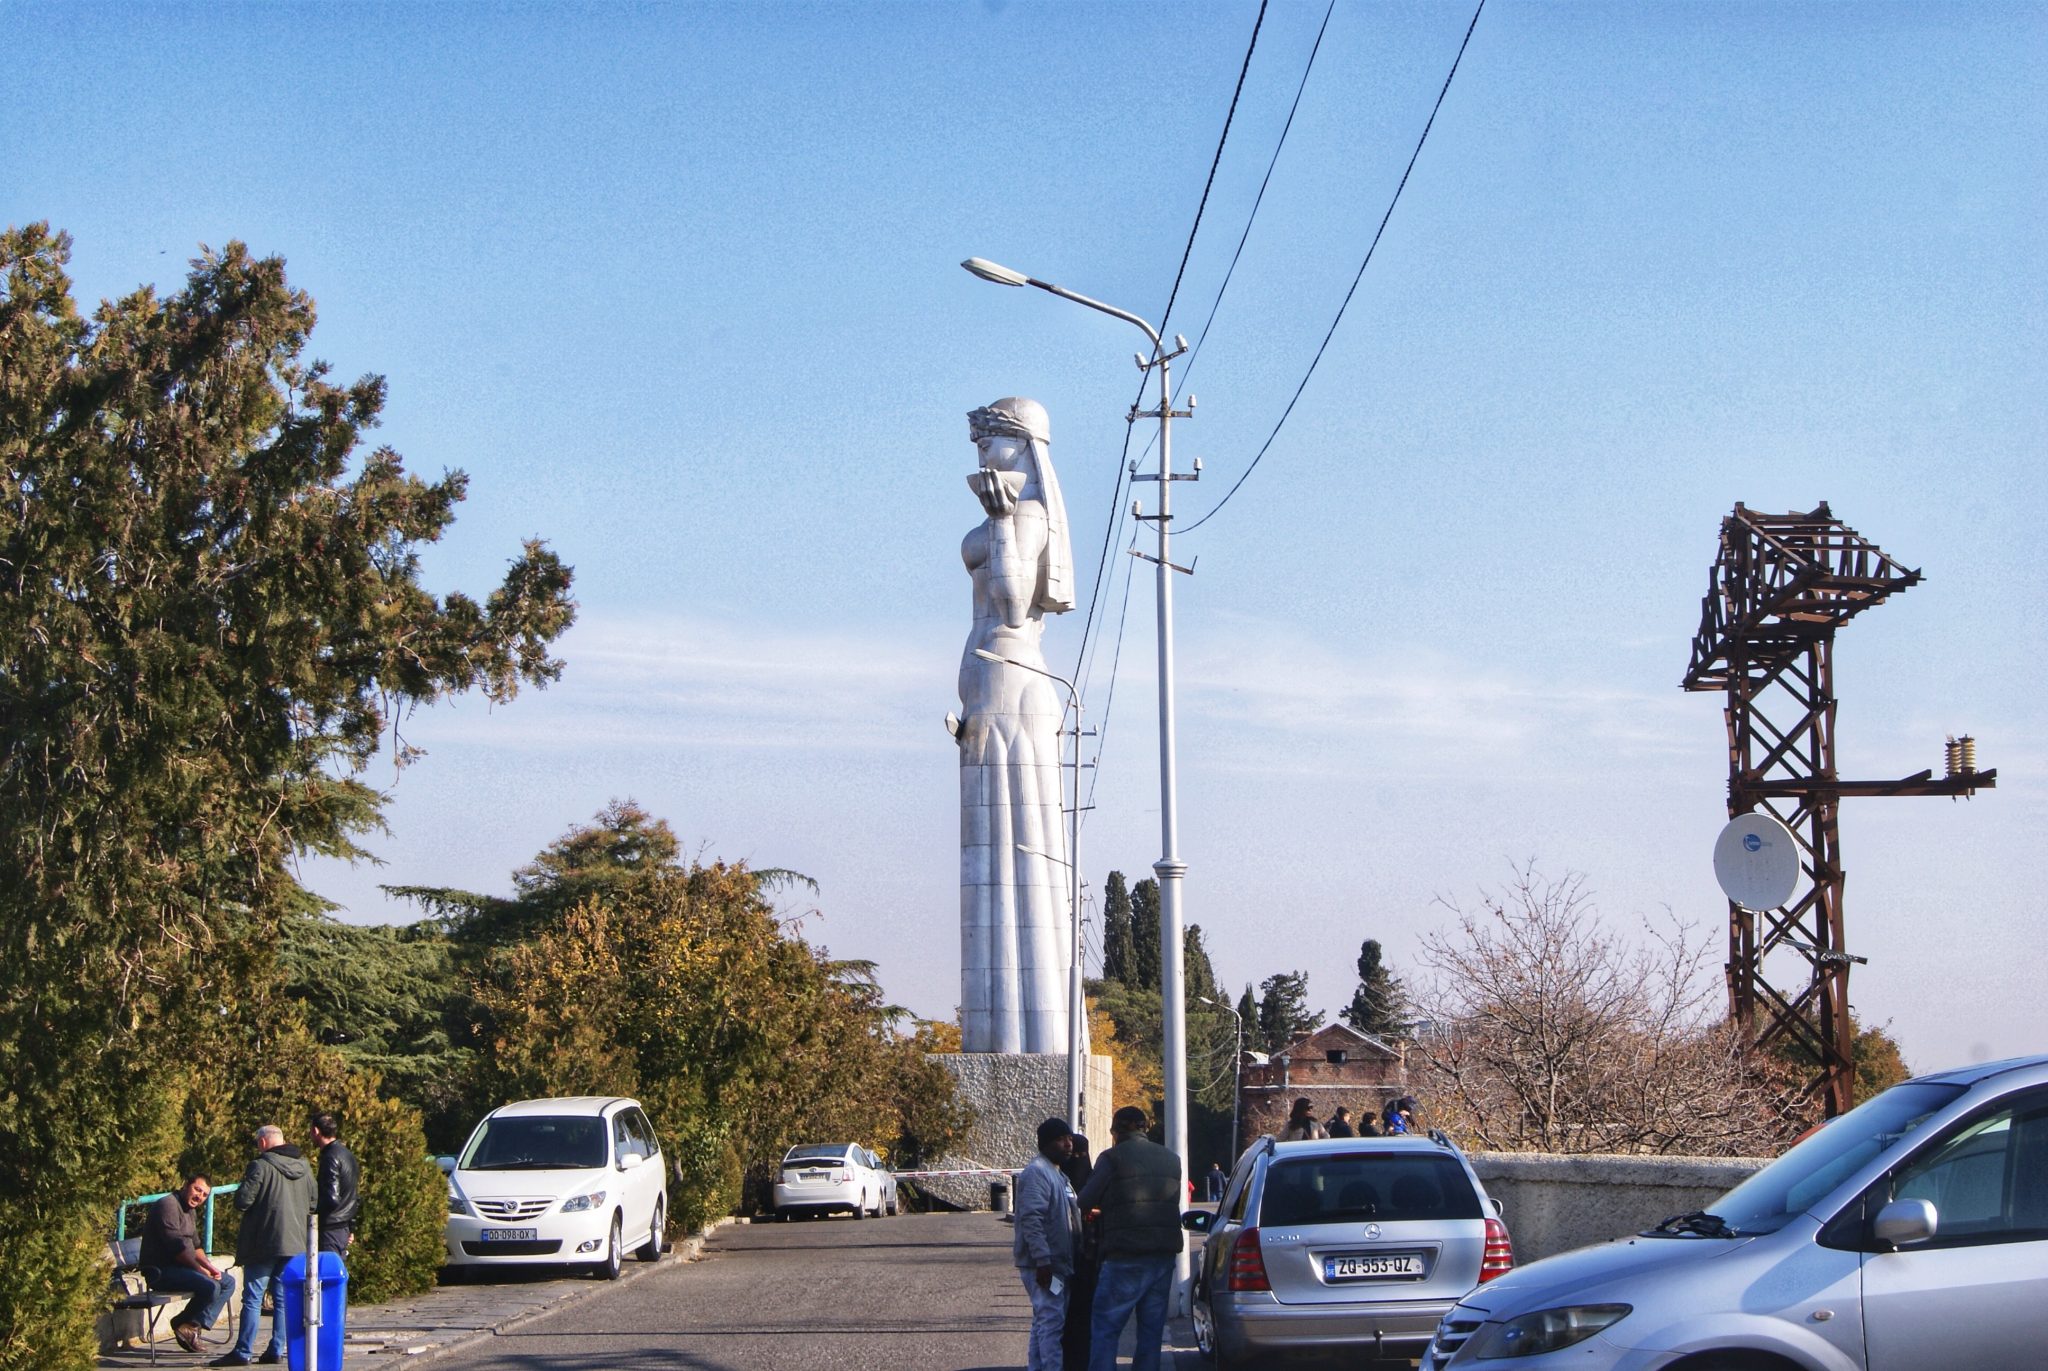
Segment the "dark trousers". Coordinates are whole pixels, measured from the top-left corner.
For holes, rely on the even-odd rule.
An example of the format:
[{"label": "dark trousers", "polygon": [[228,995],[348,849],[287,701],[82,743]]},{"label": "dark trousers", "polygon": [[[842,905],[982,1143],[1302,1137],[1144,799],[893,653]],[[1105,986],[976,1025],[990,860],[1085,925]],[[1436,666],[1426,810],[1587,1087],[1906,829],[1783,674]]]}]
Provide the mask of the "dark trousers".
[{"label": "dark trousers", "polygon": [[1087,1367],[1092,1333],[1092,1314],[1099,1267],[1095,1261],[1079,1260],[1068,1284],[1068,1306],[1062,1336],[1063,1365],[1071,1371],[1083,1371]]},{"label": "dark trousers", "polygon": [[193,1298],[171,1321],[173,1328],[189,1323],[211,1328],[235,1290],[234,1275],[225,1272],[219,1281],[194,1268],[178,1264],[153,1270],[149,1287],[156,1291],[192,1293]]}]

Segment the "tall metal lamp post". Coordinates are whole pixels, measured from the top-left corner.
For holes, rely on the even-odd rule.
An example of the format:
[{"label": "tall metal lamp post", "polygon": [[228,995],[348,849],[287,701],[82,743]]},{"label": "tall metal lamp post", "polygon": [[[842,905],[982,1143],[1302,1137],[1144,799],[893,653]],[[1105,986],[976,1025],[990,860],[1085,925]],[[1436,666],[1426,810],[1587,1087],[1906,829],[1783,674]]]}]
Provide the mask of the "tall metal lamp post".
[{"label": "tall metal lamp post", "polygon": [[[1071,803],[1068,813],[1068,860],[1070,897],[1070,949],[1067,1117],[1078,1131],[1084,1125],[1081,1116],[1084,1074],[1085,1014],[1080,907],[1080,867],[1078,854],[1079,786],[1081,763],[1082,708],[1078,691],[1071,682],[1053,672],[976,647],[973,654],[990,662],[1033,672],[1059,684],[1067,693],[1074,719]],[[1059,859],[1020,844],[1019,849],[1045,860]],[[1097,1122],[1090,1120],[1086,1127],[1097,1128]]]},{"label": "tall metal lamp post", "polygon": [[[1186,1041],[1181,883],[1187,868],[1178,855],[1171,571],[1190,572],[1169,560],[1171,482],[1193,478],[1192,474],[1175,475],[1171,467],[1171,420],[1192,415],[1172,408],[1170,361],[1186,352],[1185,340],[1177,336],[1169,352],[1156,329],[1137,315],[981,258],[969,258],[960,265],[980,279],[1006,286],[1030,286],[1140,327],[1151,345],[1151,357],[1138,356],[1140,369],[1157,372],[1158,404],[1156,411],[1140,411],[1134,404],[1127,419],[1155,417],[1158,423],[1159,474],[1148,478],[1159,482],[1159,510],[1152,518],[1157,530],[1157,556],[1133,553],[1155,564],[1158,650],[1158,710],[1160,739],[1161,857],[1152,867],[1160,885],[1163,1089],[1165,1094],[1165,1143],[1181,1160],[1184,1178],[1187,1174],[1187,1116]],[[1187,1313],[1191,1267],[1185,1247],[1177,1260],[1174,1313]]]}]

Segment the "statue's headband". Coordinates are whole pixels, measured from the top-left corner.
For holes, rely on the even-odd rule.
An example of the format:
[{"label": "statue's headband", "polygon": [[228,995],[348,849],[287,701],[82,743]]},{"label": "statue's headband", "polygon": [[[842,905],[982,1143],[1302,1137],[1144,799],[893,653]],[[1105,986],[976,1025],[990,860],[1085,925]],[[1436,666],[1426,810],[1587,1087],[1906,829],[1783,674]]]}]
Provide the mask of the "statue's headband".
[{"label": "statue's headband", "polygon": [[991,436],[1026,438],[1049,444],[1049,428],[1043,408],[1035,403],[1011,398],[969,412],[970,437],[974,440]]}]

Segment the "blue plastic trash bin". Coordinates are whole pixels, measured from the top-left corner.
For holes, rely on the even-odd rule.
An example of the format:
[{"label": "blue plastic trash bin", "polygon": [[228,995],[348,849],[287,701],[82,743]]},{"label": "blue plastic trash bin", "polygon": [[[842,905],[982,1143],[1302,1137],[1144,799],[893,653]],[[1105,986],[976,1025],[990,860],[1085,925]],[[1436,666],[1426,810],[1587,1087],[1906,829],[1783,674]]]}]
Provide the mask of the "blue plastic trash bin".
[{"label": "blue plastic trash bin", "polygon": [[[344,1347],[348,1273],[340,1253],[325,1251],[319,1253],[320,1302],[321,1322],[317,1329],[318,1371],[340,1371]],[[304,1324],[307,1269],[306,1258],[302,1255],[288,1259],[281,1277],[287,1333],[287,1360],[291,1371],[306,1371],[306,1331]]]}]

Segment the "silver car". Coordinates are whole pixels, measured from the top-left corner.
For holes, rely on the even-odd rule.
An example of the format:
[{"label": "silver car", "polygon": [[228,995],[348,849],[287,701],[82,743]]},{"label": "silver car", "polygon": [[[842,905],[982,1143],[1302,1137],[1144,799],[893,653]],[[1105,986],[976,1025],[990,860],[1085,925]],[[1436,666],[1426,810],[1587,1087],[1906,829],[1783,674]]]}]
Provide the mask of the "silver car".
[{"label": "silver car", "polygon": [[1821,1128],[1704,1212],[1675,1216],[1647,1234],[1538,1261],[1469,1295],[1445,1318],[1423,1363],[1425,1371],[1486,1366],[1512,1360],[1517,1371],[1568,1367],[1578,1371],[2033,1371],[2048,1365],[2048,1057],[2033,1057],[1926,1076],[1894,1087]]},{"label": "silver car", "polygon": [[1264,1138],[1241,1157],[1214,1215],[1198,1210],[1184,1216],[1183,1227],[1208,1235],[1195,1283],[1193,1312],[1197,1343],[1223,1369],[1297,1353],[1342,1353],[1349,1357],[1414,1358],[1428,1342],[1439,1321],[1474,1285],[1510,1270],[1513,1258],[1507,1231],[1464,1156],[1440,1134],[1429,1137],[1358,1138],[1287,1142]]}]

